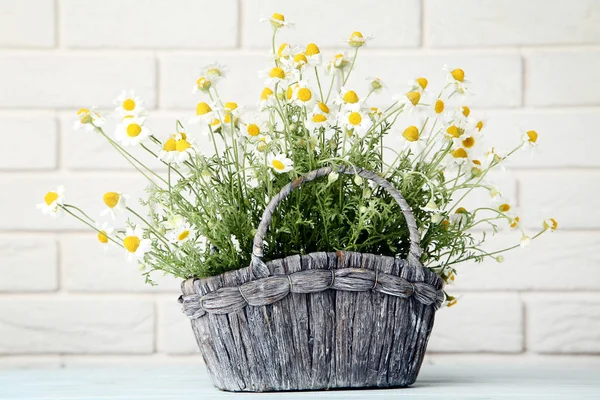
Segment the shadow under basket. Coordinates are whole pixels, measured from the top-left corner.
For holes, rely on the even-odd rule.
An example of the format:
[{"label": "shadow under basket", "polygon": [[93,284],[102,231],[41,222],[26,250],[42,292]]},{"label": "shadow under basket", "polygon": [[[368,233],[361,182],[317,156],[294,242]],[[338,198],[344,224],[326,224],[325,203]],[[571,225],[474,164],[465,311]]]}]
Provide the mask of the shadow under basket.
[{"label": "shadow under basket", "polygon": [[441,277],[421,266],[418,230],[410,209],[399,193],[386,181],[370,171],[337,169],[338,173],[357,174],[374,181],[387,190],[400,205],[411,232],[411,252],[407,260],[374,254],[339,251],[335,253],[318,252],[262,262],[262,244],[273,212],[280,201],[302,183],[328,174],[332,167],[325,167],[310,173],[285,186],[266,208],[255,238],[251,266],[204,279],[188,279],[182,283],[183,294],[180,299],[184,313],[190,317],[195,335],[214,385],[221,390],[254,392],[354,388],[377,388],[406,387],[416,380],[433,326],[435,313],[444,299]]}]

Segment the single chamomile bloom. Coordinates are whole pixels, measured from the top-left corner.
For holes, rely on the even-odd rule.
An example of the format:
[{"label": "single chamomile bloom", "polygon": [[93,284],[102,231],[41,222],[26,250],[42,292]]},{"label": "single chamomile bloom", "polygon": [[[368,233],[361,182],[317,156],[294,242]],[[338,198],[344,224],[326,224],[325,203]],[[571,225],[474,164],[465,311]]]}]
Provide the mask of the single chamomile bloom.
[{"label": "single chamomile bloom", "polygon": [[126,210],[127,206],[126,202],[129,197],[128,195],[125,195],[120,192],[106,192],[103,196],[103,201],[106,206],[106,208],[99,214],[103,216],[110,214],[113,219],[115,219],[117,214]]},{"label": "single chamomile bloom", "polygon": [[61,206],[64,204],[65,196],[65,188],[61,185],[54,190],[48,192],[44,195],[43,202],[36,205],[36,208],[41,210],[44,215],[49,215],[53,217],[57,217],[62,214],[62,210]]},{"label": "single chamomile bloom", "polygon": [[321,64],[322,62],[322,56],[319,47],[314,43],[310,43],[306,46],[305,53],[305,54],[308,60],[308,64],[311,66],[317,66]]},{"label": "single chamomile bloom", "polygon": [[274,85],[280,83],[285,83],[288,81],[292,81],[296,80],[297,74],[298,71],[292,68],[287,68],[287,66],[283,64],[280,66],[275,66],[268,70],[263,70],[259,75],[265,79],[265,85],[269,86]]},{"label": "single chamomile bloom", "polygon": [[358,137],[362,137],[368,130],[372,126],[372,122],[368,115],[361,110],[360,105],[354,104],[346,107],[345,110],[338,115],[338,122],[347,132],[351,136],[357,135]]},{"label": "single chamomile bloom", "polygon": [[522,141],[527,145],[525,146],[531,149],[535,148],[537,146],[538,134],[536,131],[532,130],[524,132],[521,137]]},{"label": "single chamomile bloom", "polygon": [[200,76],[196,81],[192,91],[194,93],[200,92],[204,92],[208,93],[213,84],[213,80],[208,77],[204,76]]},{"label": "single chamomile bloom", "polygon": [[143,261],[144,257],[147,252],[151,251],[152,247],[152,240],[143,238],[143,231],[141,227],[137,226],[135,227],[128,227],[126,230],[125,236],[123,240],[123,246],[127,252],[126,257],[128,261]]},{"label": "single chamomile bloom", "polygon": [[345,87],[342,87],[338,95],[334,101],[335,104],[342,105],[347,105],[360,104],[362,103],[358,95],[355,91]]},{"label": "single chamomile bloom", "polygon": [[524,234],[523,234],[521,239],[520,242],[520,247],[523,248],[524,248],[530,245],[531,243],[531,238],[528,236]]},{"label": "single chamomile bloom", "polygon": [[402,130],[402,136],[405,141],[404,146],[405,149],[410,149],[412,155],[419,155],[424,149],[426,145],[425,139],[422,133],[416,125],[412,125]]},{"label": "single chamomile bloom", "polygon": [[271,141],[271,139],[268,135],[264,135],[260,134],[262,135],[257,136],[255,142],[255,150],[259,153],[264,153],[268,148]]},{"label": "single chamomile bloom", "polygon": [[318,102],[314,107],[311,113],[308,114],[308,119],[306,120],[306,124],[310,129],[314,129],[322,127],[327,127],[331,124],[332,120],[331,112],[329,108],[326,104],[322,102]]},{"label": "single chamomile bloom", "polygon": [[417,108],[422,96],[421,92],[417,91],[410,91],[403,94],[396,95],[392,97],[392,100],[397,101],[399,105],[404,105],[403,111],[406,113],[410,113]]},{"label": "single chamomile bloom", "polygon": [[454,213],[450,215],[450,222],[459,226],[463,225],[467,222],[468,216],[468,211],[464,208],[463,207],[459,207]]},{"label": "single chamomile bloom", "polygon": [[184,221],[171,230],[167,234],[167,238],[170,243],[178,244],[182,244],[195,238],[195,229],[191,226],[189,222]]},{"label": "single chamomile bloom", "polygon": [[325,68],[326,74],[331,74],[338,70],[343,70],[350,65],[350,61],[347,57],[346,53],[338,53],[326,64]]},{"label": "single chamomile bloom", "polygon": [[277,29],[285,27],[291,28],[295,25],[285,20],[285,16],[282,14],[278,13],[274,13],[271,17],[267,18],[263,18],[262,17],[261,22],[270,22],[271,26],[275,29]]},{"label": "single chamomile bloom", "polygon": [[273,54],[274,59],[281,61],[287,59],[291,56],[292,52],[292,50],[291,46],[287,43],[282,43],[279,47],[276,52],[276,54]]},{"label": "single chamomile bloom", "polygon": [[316,101],[316,94],[310,89],[305,81],[301,81],[296,85],[295,85],[292,92],[291,101],[295,104],[301,106],[307,107],[311,107]]},{"label": "single chamomile bloom", "polygon": [[110,226],[108,222],[104,222],[101,224],[97,222],[96,223],[95,225],[98,232],[97,234],[97,238],[98,242],[104,245],[111,243],[110,239],[115,231],[115,229],[114,228]]},{"label": "single chamomile bloom", "polygon": [[207,65],[201,69],[200,75],[213,82],[217,81],[217,80],[226,78],[227,71],[225,66],[221,64],[217,63],[214,63]]},{"label": "single chamomile bloom", "polygon": [[122,117],[134,116],[135,117],[142,116],[145,114],[146,110],[143,100],[138,96],[137,96],[133,90],[127,91],[122,91],[118,97],[116,98],[114,102],[116,106],[115,111]]},{"label": "single chamomile bloom", "polygon": [[202,123],[207,124],[211,122],[215,118],[214,105],[211,105],[206,102],[202,101],[197,104],[196,111],[196,115],[188,120],[190,124],[195,124]]},{"label": "single chamomile bloom", "polygon": [[368,77],[367,80],[369,83],[370,91],[371,93],[375,93],[377,94],[381,92],[386,86],[380,78],[376,77]]},{"label": "single chamomile bloom", "polygon": [[348,39],[344,40],[344,42],[348,43],[351,47],[356,48],[362,47],[362,46],[366,45],[366,42],[372,39],[371,35],[364,36],[361,32],[357,31],[355,31],[350,35]]},{"label": "single chamomile bloom", "polygon": [[445,65],[444,69],[447,73],[447,81],[453,85],[456,92],[463,95],[468,92],[468,87],[469,81],[465,79],[465,71],[460,68],[452,68]]},{"label": "single chamomile bloom", "polygon": [[428,87],[429,81],[424,77],[418,77],[408,82],[411,91],[413,91],[424,92],[427,87]]},{"label": "single chamomile bloom", "polygon": [[116,139],[124,146],[134,146],[146,139],[151,135],[151,131],[146,127],[144,126],[145,118],[132,117],[130,118],[124,118],[122,122],[116,127],[115,134]]},{"label": "single chamomile bloom", "polygon": [[105,120],[100,114],[95,111],[95,107],[91,107],[90,109],[83,108],[77,111],[77,119],[73,123],[73,129],[78,130],[82,128],[87,131],[92,131],[97,127],[101,127],[105,124]]},{"label": "single chamomile bloom", "polygon": [[267,163],[275,172],[280,173],[290,172],[293,168],[293,161],[284,154],[280,153],[278,154],[269,154],[267,157]]},{"label": "single chamomile bloom", "polygon": [[543,229],[546,230],[550,229],[552,231],[556,231],[558,227],[558,222],[553,218],[548,218],[550,219],[546,219],[543,223]]},{"label": "single chamomile bloom", "polygon": [[259,108],[262,110],[268,107],[275,106],[276,104],[276,98],[272,89],[268,87],[264,87],[262,91],[260,97],[259,104]]},{"label": "single chamomile bloom", "polygon": [[241,129],[242,134],[246,135],[248,138],[255,139],[266,132],[267,132],[267,126],[265,122],[261,121],[259,116],[255,116],[252,120],[247,121],[242,124]]}]

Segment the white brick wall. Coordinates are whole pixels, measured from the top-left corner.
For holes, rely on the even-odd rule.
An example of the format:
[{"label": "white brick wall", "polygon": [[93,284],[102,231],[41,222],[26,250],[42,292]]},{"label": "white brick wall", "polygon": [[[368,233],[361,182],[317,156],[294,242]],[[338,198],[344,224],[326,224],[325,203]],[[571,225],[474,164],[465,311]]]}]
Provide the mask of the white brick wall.
[{"label": "white brick wall", "polygon": [[[505,264],[490,262],[462,266],[453,291],[461,298],[458,306],[440,311],[429,349],[434,358],[503,353],[512,359],[600,353],[600,158],[597,154],[600,141],[600,1],[435,0],[325,1],[224,0],[215,2],[151,0],[0,0],[0,202],[3,212],[0,221],[0,365],[84,365],[128,360],[199,361],[190,326],[176,304],[179,282],[173,278],[157,276],[158,288],[145,286],[139,272],[117,252],[102,252],[92,235],[71,219],[53,221],[42,217],[34,207],[45,190],[61,183],[68,185],[70,199],[95,213],[103,207],[98,194],[108,190],[126,190],[134,195],[143,191],[144,183],[96,134],[70,131],[75,110],[92,105],[110,107],[119,90],[133,88],[142,95],[151,111],[149,124],[160,136],[171,132],[176,118],[186,120],[193,112],[197,99],[190,91],[200,66],[215,61],[228,65],[229,77],[223,84],[222,97],[253,108],[262,87],[257,71],[264,68],[271,29],[257,20],[279,10],[298,26],[282,34],[282,39],[298,44],[316,41],[327,56],[343,47],[340,40],[356,29],[374,36],[358,64],[351,85],[365,85],[357,76],[378,75],[394,88],[419,74],[429,77],[432,86],[441,84],[443,64],[458,65],[468,72],[474,94],[470,106],[488,117],[487,136],[505,150],[518,140],[518,128],[538,130],[540,146],[533,158],[523,151],[512,160],[510,171],[498,180],[518,203],[524,222],[530,228],[537,228],[542,217],[556,216],[562,230],[536,241],[530,248],[507,255]],[[516,242],[515,236],[500,235],[487,245],[492,249]]]}]

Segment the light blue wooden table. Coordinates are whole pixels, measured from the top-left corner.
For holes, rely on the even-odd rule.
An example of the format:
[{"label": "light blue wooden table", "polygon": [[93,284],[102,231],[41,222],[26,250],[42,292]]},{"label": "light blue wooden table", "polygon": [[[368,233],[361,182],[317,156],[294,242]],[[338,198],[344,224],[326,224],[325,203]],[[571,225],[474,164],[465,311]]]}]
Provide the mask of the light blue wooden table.
[{"label": "light blue wooden table", "polygon": [[76,400],[189,400],[196,400],[228,398],[234,399],[395,399],[399,397],[415,399],[512,399],[549,400],[562,399],[577,400],[600,399],[600,366],[595,366],[519,365],[504,364],[500,366],[478,365],[452,367],[448,365],[438,366],[424,365],[418,381],[413,387],[407,389],[280,393],[260,394],[239,394],[220,392],[211,386],[210,380],[202,366],[154,366],[150,367],[128,366],[106,366],[89,368],[14,370],[0,370],[0,399],[55,400],[61,399]]}]

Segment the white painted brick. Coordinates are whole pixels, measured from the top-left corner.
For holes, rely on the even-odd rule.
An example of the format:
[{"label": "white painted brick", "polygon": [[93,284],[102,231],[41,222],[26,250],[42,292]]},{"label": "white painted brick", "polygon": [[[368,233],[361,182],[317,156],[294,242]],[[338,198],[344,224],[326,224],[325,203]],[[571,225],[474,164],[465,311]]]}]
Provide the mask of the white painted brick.
[{"label": "white painted brick", "polygon": [[539,353],[600,353],[600,298],[599,294],[579,295],[555,294],[551,295],[534,295],[526,297],[527,331],[527,349]]},{"label": "white painted brick", "polygon": [[93,299],[80,297],[56,298],[39,296],[35,298],[0,298],[0,354],[58,353],[81,354],[113,353],[152,353],[154,334],[153,335],[154,316],[153,305],[151,301],[110,298],[99,298]]},{"label": "white painted brick", "polygon": [[455,306],[439,310],[436,314],[436,320],[428,348],[429,352],[487,352],[510,353],[522,351],[523,344],[522,319],[522,305],[517,295],[505,294],[463,294]]},{"label": "white painted brick", "polygon": [[[589,250],[600,247],[600,234],[596,232],[568,232],[560,231],[548,232],[535,240],[526,249],[518,248],[504,254],[506,260],[501,264],[491,259],[480,263],[467,263],[457,266],[458,273],[454,284],[447,288],[451,291],[455,289],[459,291],[472,290],[480,291],[485,290],[530,290],[544,291],[553,290],[600,290],[600,254]],[[489,238],[484,248],[491,252],[518,244],[520,239],[520,232],[514,230],[512,233],[500,234]]]},{"label": "white painted brick", "polygon": [[55,119],[51,117],[32,117],[27,118],[23,117],[9,117],[0,119],[0,131],[3,138],[3,142],[9,144],[0,146],[0,169],[17,169],[21,170],[42,169],[52,169],[56,168],[57,148],[57,132]]},{"label": "white painted brick", "polygon": [[424,3],[426,8],[428,44],[436,47],[457,46],[532,45],[549,45],[595,43],[600,42],[600,15],[597,0],[582,0],[574,2],[539,0],[520,1],[512,0],[497,1],[493,0],[472,1],[468,0],[457,0],[450,2],[443,0],[429,0]]},{"label": "white painted brick", "polygon": [[22,0],[18,1],[6,0],[0,0],[0,47],[52,47],[55,43],[55,29],[54,0]]},{"label": "white painted brick", "polygon": [[237,46],[238,5],[236,0],[222,0],[208,4],[204,2],[189,0],[181,0],[176,3],[166,0],[155,0],[141,3],[135,0],[107,0],[100,2],[92,0],[61,0],[64,38],[67,47],[108,47],[127,48],[131,47],[154,48],[229,48]]},{"label": "white painted brick", "polygon": [[155,104],[155,60],[151,56],[128,54],[107,55],[103,54],[76,55],[67,53],[58,54],[46,53],[24,54],[0,55],[0,107],[9,108],[75,108],[88,107],[92,105],[114,107],[112,102],[122,89],[135,89],[145,100],[148,107],[152,108]]},{"label": "white painted brick", "polygon": [[174,302],[180,293],[180,284],[182,280],[169,276],[164,276],[159,271],[151,275],[157,286],[152,286],[145,283],[145,279],[137,264],[128,262],[125,257],[125,250],[112,244],[102,244],[98,242],[95,234],[71,234],[60,236],[61,252],[62,286],[70,292],[171,292]]},{"label": "white painted brick", "polygon": [[56,241],[53,237],[34,235],[1,235],[0,240],[0,282],[0,292],[23,292],[52,291],[58,289],[58,269]]},{"label": "white painted brick", "polygon": [[157,327],[157,351],[161,353],[176,354],[195,354],[199,352],[189,318],[181,312],[181,308],[174,297],[171,299],[161,300],[157,302],[157,316],[158,320]]},{"label": "white painted brick", "polygon": [[522,214],[524,223],[531,228],[539,229],[544,219],[554,217],[559,223],[559,229],[595,229],[600,227],[600,214],[596,211],[600,209],[600,187],[597,183],[600,179],[600,173],[592,170],[557,170],[553,171],[530,171],[518,173],[520,185]]},{"label": "white painted brick", "polygon": [[499,149],[509,151],[520,144],[522,132],[530,130],[537,130],[539,137],[535,151],[520,151],[516,153],[507,161],[507,165],[512,166],[532,168],[541,167],[595,167],[600,166],[600,159],[597,155],[597,150],[600,146],[600,137],[594,133],[600,124],[600,111],[594,110],[525,111],[515,110],[488,113],[485,131],[485,138]]},{"label": "white painted brick", "polygon": [[[68,215],[58,219],[43,215],[36,207],[43,199],[44,194],[62,184],[66,187],[67,203],[79,206],[93,218],[99,218],[99,214],[105,207],[102,198],[103,194],[108,191],[120,191],[131,196],[129,203],[134,209],[140,210],[140,206],[136,199],[144,193],[143,189],[146,185],[145,178],[135,174],[88,174],[84,175],[46,174],[30,174],[15,173],[0,175],[0,187],[13,188],[18,188],[18,196],[12,195],[10,191],[0,191],[0,202],[6,210],[12,210],[4,215],[0,222],[0,230],[57,230],[74,229],[87,231],[91,229]],[[124,218],[120,217],[115,222],[116,226],[123,226]],[[110,221],[110,217],[103,218]]]},{"label": "white painted brick", "polygon": [[600,105],[600,51],[594,50],[579,51],[575,50],[569,51],[544,51],[534,52],[526,58],[527,77],[525,91],[525,101],[527,105],[538,106],[563,106],[586,105]]},{"label": "white painted brick", "polygon": [[193,94],[192,90],[197,79],[201,67],[216,61],[227,66],[227,78],[219,83],[218,90],[222,101],[235,101],[239,104],[249,107],[256,107],[260,99],[260,94],[264,86],[263,79],[259,78],[259,71],[264,70],[270,65],[266,53],[208,53],[200,55],[194,55],[179,53],[172,53],[160,56],[160,106],[166,108],[177,108],[189,110],[190,116],[194,114],[197,103],[207,99],[203,94]]},{"label": "white painted brick", "polygon": [[448,53],[405,55],[397,55],[390,53],[370,52],[366,51],[358,56],[355,67],[348,82],[348,86],[355,87],[366,96],[368,87],[367,77],[377,76],[383,80],[389,89],[383,92],[379,97],[386,100],[388,106],[390,97],[394,94],[406,92],[409,81],[418,77],[426,77],[429,81],[428,89],[435,97],[446,84],[447,72],[443,70],[444,65],[465,70],[466,78],[470,81],[469,88],[472,94],[465,100],[469,105],[489,108],[494,107],[516,107],[521,105],[522,89],[522,61],[519,55],[513,54],[478,54]]},{"label": "white painted brick", "polygon": [[294,29],[283,29],[278,32],[278,42],[288,42],[298,45],[314,42],[323,47],[340,47],[345,39],[354,31],[360,31],[364,34],[371,34],[376,38],[368,43],[368,47],[417,47],[420,42],[420,5],[418,0],[403,0],[365,3],[360,1],[343,1],[339,0],[327,1],[309,0],[300,2],[288,0],[245,0],[243,4],[243,21],[242,46],[247,47],[271,48],[272,28],[268,22],[258,22],[263,18],[269,17],[275,12],[284,14],[287,20],[295,24]]}]

